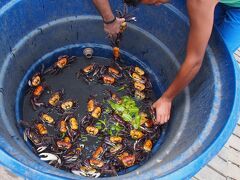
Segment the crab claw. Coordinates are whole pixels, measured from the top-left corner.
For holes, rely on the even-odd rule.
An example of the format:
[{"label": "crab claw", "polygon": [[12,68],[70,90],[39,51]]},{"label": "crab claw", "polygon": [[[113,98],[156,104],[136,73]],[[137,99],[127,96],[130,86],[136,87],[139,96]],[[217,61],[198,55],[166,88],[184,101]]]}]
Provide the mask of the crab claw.
[{"label": "crab claw", "polygon": [[78,156],[74,155],[74,156],[67,158],[65,158],[66,162],[68,162],[68,163],[76,161],[78,158]]},{"label": "crab claw", "polygon": [[92,172],[88,172],[88,173],[78,170],[72,170],[71,172],[76,175],[81,176],[90,176],[96,178],[98,178],[101,174],[102,173]]},{"label": "crab claw", "polygon": [[137,21],[136,17],[132,17],[128,20],[131,21],[137,22],[135,21]]},{"label": "crab claw", "polygon": [[41,160],[46,161],[55,161],[61,158],[57,157],[59,156],[49,153],[42,153],[40,154],[39,155]]},{"label": "crab claw", "polygon": [[47,149],[47,146],[42,146],[37,148],[37,152],[40,153]]}]

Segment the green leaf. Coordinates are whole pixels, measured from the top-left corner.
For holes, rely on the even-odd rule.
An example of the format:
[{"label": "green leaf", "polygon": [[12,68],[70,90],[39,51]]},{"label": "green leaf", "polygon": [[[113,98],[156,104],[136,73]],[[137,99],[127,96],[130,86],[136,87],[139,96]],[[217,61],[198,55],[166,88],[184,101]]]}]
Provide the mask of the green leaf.
[{"label": "green leaf", "polygon": [[66,134],[67,133],[62,133],[61,136],[61,138],[64,138]]},{"label": "green leaf", "polygon": [[139,115],[135,117],[134,124],[133,125],[135,129],[139,129],[140,128],[140,124],[141,118]]},{"label": "green leaf", "polygon": [[131,115],[124,113],[123,112],[122,117],[125,121],[130,122],[132,121],[132,119]]},{"label": "green leaf", "polygon": [[123,91],[125,89],[125,85],[121,87],[116,91]]},{"label": "green leaf", "polygon": [[128,109],[129,113],[133,115],[136,114],[140,113],[139,112],[139,108],[137,107],[132,107]]}]

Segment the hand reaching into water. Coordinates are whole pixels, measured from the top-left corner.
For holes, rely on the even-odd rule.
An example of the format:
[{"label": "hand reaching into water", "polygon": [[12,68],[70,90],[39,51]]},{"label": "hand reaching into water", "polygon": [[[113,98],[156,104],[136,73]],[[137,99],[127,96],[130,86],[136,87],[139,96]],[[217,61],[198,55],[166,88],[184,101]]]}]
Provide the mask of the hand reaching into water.
[{"label": "hand reaching into water", "polygon": [[158,124],[163,125],[161,124],[167,123],[170,118],[171,108],[172,105],[172,101],[162,96],[162,97],[157,100],[153,105],[152,108],[155,109],[156,113],[156,118],[155,123]]}]

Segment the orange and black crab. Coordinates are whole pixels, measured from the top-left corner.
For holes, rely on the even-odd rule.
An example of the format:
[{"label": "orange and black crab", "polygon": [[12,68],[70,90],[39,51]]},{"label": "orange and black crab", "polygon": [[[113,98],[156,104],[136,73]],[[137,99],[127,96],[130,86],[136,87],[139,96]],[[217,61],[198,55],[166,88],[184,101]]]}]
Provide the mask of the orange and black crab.
[{"label": "orange and black crab", "polygon": [[30,91],[31,95],[30,97],[30,101],[34,110],[37,110],[38,106],[39,107],[45,106],[45,103],[44,102],[40,102],[40,98],[45,91],[49,90],[49,87],[44,83],[43,83],[39,85]]},{"label": "orange and black crab", "polygon": [[64,56],[59,56],[57,60],[52,67],[48,68],[45,72],[45,73],[49,73],[57,75],[59,73],[65,68],[69,66],[71,64],[77,60],[77,57],[76,56],[72,56],[70,57],[67,55],[62,55]]},{"label": "orange and black crab", "polygon": [[98,75],[101,71],[102,66],[98,66],[100,65],[94,63],[90,64],[81,69],[80,70],[80,71],[76,73],[77,80],[78,79],[83,78],[84,81],[88,84],[93,81],[94,81],[95,77],[99,76]]},{"label": "orange and black crab", "polygon": [[45,67],[43,63],[41,66],[41,67],[40,71],[34,74],[30,80],[28,81],[28,85],[33,88],[38,86],[44,81],[43,74],[44,76],[44,71]]},{"label": "orange and black crab", "polygon": [[78,108],[78,104],[76,100],[75,102],[73,99],[66,99],[68,100],[60,101],[58,107],[57,105],[56,109],[58,112],[58,114],[63,115],[69,115],[73,114],[73,111]]},{"label": "orange and black crab", "polygon": [[45,105],[47,108],[52,107],[57,107],[61,101],[63,97],[64,93],[64,89],[62,89],[54,92],[50,91],[50,95],[51,94],[49,98],[47,103]]}]

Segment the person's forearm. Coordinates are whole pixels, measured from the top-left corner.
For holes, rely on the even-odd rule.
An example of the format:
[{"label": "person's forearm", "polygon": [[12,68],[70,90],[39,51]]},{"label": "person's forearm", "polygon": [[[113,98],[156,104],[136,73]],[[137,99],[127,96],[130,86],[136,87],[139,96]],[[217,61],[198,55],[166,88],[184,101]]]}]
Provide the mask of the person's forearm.
[{"label": "person's forearm", "polygon": [[211,34],[213,23],[214,10],[218,0],[214,0],[210,1],[206,0],[198,1],[200,0],[187,0],[187,4],[190,20],[190,29],[188,42],[187,49],[187,54],[184,62],[174,81],[162,96],[168,99],[172,100],[189,84],[196,75],[200,69],[205,52],[207,45],[209,39]]},{"label": "person's forearm", "polygon": [[163,96],[171,101],[189,84],[193,79],[199,71],[199,70],[201,66],[201,62],[203,61],[199,61],[199,63],[191,63],[191,59],[187,60],[187,58],[181,67],[176,77],[172,83],[169,87],[165,92],[163,95]]},{"label": "person's forearm", "polygon": [[112,21],[110,20],[114,19],[114,15],[112,11],[111,7],[109,3],[109,0],[93,0],[94,3],[99,12],[103,18],[104,21]]}]

